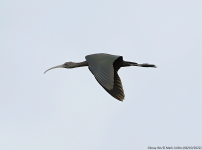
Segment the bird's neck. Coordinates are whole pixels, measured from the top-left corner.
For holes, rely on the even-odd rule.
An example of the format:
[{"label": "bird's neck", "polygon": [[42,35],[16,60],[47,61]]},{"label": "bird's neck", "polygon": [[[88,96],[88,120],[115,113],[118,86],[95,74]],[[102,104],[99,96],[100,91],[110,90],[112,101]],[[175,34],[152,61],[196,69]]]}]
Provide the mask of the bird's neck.
[{"label": "bird's neck", "polygon": [[79,63],[74,62],[74,64],[73,68],[79,67],[88,66],[88,65],[87,61],[82,61],[84,62],[77,62]]}]

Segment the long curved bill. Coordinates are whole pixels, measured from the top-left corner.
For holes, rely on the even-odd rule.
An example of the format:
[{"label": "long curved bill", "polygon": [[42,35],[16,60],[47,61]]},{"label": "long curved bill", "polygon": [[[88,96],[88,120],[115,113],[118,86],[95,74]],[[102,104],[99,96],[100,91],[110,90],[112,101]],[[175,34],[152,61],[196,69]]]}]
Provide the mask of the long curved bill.
[{"label": "long curved bill", "polygon": [[59,65],[54,67],[53,67],[45,71],[44,74],[48,71],[52,69],[59,68],[63,68],[63,65]]}]

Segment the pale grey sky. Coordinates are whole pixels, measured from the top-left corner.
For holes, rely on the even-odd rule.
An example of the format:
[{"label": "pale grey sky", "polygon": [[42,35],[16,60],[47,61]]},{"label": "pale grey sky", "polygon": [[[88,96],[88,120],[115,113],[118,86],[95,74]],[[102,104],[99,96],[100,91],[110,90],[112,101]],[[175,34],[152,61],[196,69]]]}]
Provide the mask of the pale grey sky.
[{"label": "pale grey sky", "polygon": [[[122,1],[108,0],[97,1],[89,0],[59,0],[55,1],[41,0],[30,1],[22,0],[9,0],[0,2],[0,65],[1,69],[0,88],[1,93],[0,100],[0,150],[67,150],[126,150],[145,149],[149,146],[202,146],[202,123],[201,119],[202,111],[202,68],[202,49],[202,1],[196,0],[126,0]],[[86,55],[95,53],[106,53],[123,56],[124,60],[142,63],[152,63],[157,65],[158,69],[133,67],[123,68],[119,71],[126,97],[124,102],[118,101],[109,95],[97,82],[87,67],[72,69],[55,69],[44,75],[44,71],[53,66],[59,65],[67,61],[84,61]]]}]

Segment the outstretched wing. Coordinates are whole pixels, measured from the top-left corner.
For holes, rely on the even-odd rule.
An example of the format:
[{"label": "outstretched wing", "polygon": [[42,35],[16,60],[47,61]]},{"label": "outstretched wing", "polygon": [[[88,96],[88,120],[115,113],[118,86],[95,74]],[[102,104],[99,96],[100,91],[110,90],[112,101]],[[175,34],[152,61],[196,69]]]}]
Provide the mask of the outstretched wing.
[{"label": "outstretched wing", "polygon": [[[96,79],[101,86],[112,96],[118,100],[123,101],[125,96],[124,93],[124,92],[123,88],[122,83],[119,76],[115,70],[114,75],[114,84],[113,89],[109,90],[102,85],[99,80]],[[90,68],[88,69],[92,72],[90,69]]]},{"label": "outstretched wing", "polygon": [[120,57],[120,56],[113,55],[101,53],[100,54],[96,54],[88,55],[85,57],[88,63],[89,67],[90,70],[95,77],[96,79],[100,84],[102,86],[106,89],[108,90],[112,90],[114,85],[114,71],[113,64],[116,59]]},{"label": "outstretched wing", "polygon": [[125,97],[123,88],[122,83],[118,74],[116,73],[118,72],[114,72],[114,85],[113,89],[109,90],[103,87],[109,94],[118,100],[123,101],[124,97]]},{"label": "outstretched wing", "polygon": [[[116,56],[112,55],[108,56],[109,54],[101,55],[104,57],[98,56],[96,57],[94,53],[93,58],[89,58],[87,55],[86,61],[87,60],[89,65],[89,69],[91,72],[95,77],[99,84],[112,96],[117,99],[121,101],[123,101],[125,95],[124,94],[123,87],[119,76],[117,73],[120,67],[120,61],[121,63],[123,59],[122,56]],[[108,57],[112,57],[113,58],[108,58]],[[109,83],[108,85],[106,84]],[[92,56],[91,54],[90,56]],[[106,61],[103,61],[104,60]]]}]

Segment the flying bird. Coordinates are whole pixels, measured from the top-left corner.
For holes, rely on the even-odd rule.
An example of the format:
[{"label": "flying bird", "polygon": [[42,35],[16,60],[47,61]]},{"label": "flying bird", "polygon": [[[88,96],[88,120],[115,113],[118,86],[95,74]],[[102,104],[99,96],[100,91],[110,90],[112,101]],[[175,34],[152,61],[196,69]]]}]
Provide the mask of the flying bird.
[{"label": "flying bird", "polygon": [[124,61],[122,56],[108,54],[102,53],[97,53],[99,54],[94,54],[88,55],[84,58],[87,60],[82,62],[77,63],[73,62],[65,62],[64,64],[57,66],[51,68],[45,71],[44,74],[48,71],[55,68],[72,68],[88,66],[89,69],[94,76],[98,83],[112,96],[118,100],[123,101],[125,96],[124,93],[122,83],[120,78],[117,72],[122,67],[132,66],[145,67],[152,67],[156,68],[156,66],[152,64],[146,64],[148,63],[140,64],[134,62]]}]

